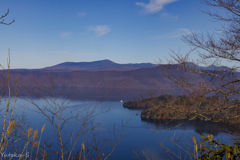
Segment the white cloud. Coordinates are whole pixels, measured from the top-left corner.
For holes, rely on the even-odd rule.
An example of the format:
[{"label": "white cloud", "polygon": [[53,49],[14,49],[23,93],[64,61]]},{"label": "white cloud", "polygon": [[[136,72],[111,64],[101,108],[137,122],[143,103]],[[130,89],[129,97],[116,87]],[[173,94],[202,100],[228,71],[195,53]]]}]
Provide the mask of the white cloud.
[{"label": "white cloud", "polygon": [[100,26],[93,27],[89,27],[89,30],[95,31],[95,32],[97,35],[99,37],[104,35],[111,31],[110,27],[107,25],[98,25]]},{"label": "white cloud", "polygon": [[151,1],[147,4],[142,2],[136,2],[136,5],[140,6],[144,8],[146,13],[156,13],[160,11],[164,6],[170,3],[177,1],[178,0],[149,0]]},{"label": "white cloud", "polygon": [[78,12],[78,16],[81,17],[85,16],[87,14],[84,12]]},{"label": "white cloud", "polygon": [[170,38],[178,38],[182,36],[188,35],[193,33],[195,31],[192,31],[188,29],[182,28],[180,28],[175,31],[168,34],[155,36],[149,38],[151,39],[155,39]]},{"label": "white cloud", "polygon": [[61,37],[66,37],[71,35],[73,33],[69,32],[62,32],[61,35]]},{"label": "white cloud", "polygon": [[216,32],[221,33],[226,33],[228,31],[226,30],[219,30]]},{"label": "white cloud", "polygon": [[167,38],[175,38],[183,36],[188,35],[193,33],[194,32],[188,29],[182,28],[179,29],[175,32],[177,33],[174,33],[170,36]]}]

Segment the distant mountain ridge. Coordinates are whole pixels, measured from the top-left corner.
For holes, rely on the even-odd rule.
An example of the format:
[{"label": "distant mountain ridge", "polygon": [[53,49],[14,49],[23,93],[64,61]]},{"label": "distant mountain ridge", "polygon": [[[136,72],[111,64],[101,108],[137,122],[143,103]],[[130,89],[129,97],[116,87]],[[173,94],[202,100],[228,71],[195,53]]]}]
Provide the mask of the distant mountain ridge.
[{"label": "distant mountain ridge", "polygon": [[[147,63],[134,63],[122,64],[116,63],[110,60],[106,59],[104,60],[102,60],[90,62],[66,62],[51,66],[40,69],[40,70],[44,70],[63,71],[68,71],[87,70],[120,70],[118,71],[132,70],[144,68],[152,68],[158,66],[157,64]],[[194,68],[198,70],[218,70],[218,71],[230,69],[229,67],[223,66],[219,66],[211,65],[207,67],[201,66],[199,66],[191,62],[187,62],[186,65],[186,66],[190,68]],[[176,64],[177,66],[180,64]]]},{"label": "distant mountain ridge", "polygon": [[111,70],[130,70],[144,68],[150,68],[158,66],[156,65],[158,64],[146,63],[138,63],[120,64],[116,63],[107,59],[105,60],[96,61],[90,62],[66,62],[62,63],[52,66],[44,68],[41,70],[46,70],[61,71],[80,70],[104,70],[102,69]]},{"label": "distant mountain ridge", "polygon": [[[160,66],[149,63],[131,64],[118,64],[109,60],[101,60],[103,61],[87,62],[67,62],[56,65],[51,67],[47,67],[42,69],[17,69],[11,70],[10,76],[11,78],[11,84],[15,84],[16,77],[21,81],[21,86],[36,86],[35,80],[42,84],[47,86],[51,85],[45,73],[50,73],[57,76],[55,81],[54,79],[54,84],[56,88],[85,88],[89,87],[92,88],[106,88],[129,89],[144,89],[171,88],[173,83],[172,79],[166,76],[167,75],[171,74],[177,77],[187,77],[191,78],[191,81],[210,83],[212,80],[217,86],[219,82],[215,79],[214,82],[211,77],[198,74],[193,74],[182,71],[179,64],[172,65],[166,64],[164,68],[164,65]],[[207,69],[210,73],[212,69],[216,69],[214,74],[218,74],[225,75],[229,78],[233,78],[232,76],[228,76],[228,72],[224,73],[221,72],[222,69],[228,69],[228,67],[222,66],[214,66],[204,67],[198,66],[192,63],[188,63],[187,66],[194,69],[195,68],[203,71]],[[8,76],[4,70],[0,70],[0,74],[4,77]],[[235,72],[236,78],[240,78],[240,72]],[[171,66],[175,69],[165,69]],[[48,72],[51,70],[52,68],[52,72]]]},{"label": "distant mountain ridge", "polygon": [[221,66],[211,65],[206,67],[202,66],[199,66],[191,62],[187,62],[186,65],[186,66],[190,68],[194,68],[198,70],[211,70],[214,71],[212,70],[218,71],[222,71],[228,70],[232,69],[226,66]]}]

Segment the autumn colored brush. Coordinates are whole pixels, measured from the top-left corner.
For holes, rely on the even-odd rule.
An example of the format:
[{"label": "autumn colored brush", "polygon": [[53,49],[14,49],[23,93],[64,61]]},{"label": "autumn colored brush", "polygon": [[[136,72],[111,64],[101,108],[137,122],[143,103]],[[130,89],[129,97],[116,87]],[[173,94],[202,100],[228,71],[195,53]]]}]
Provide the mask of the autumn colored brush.
[{"label": "autumn colored brush", "polygon": [[38,145],[38,141],[35,141],[32,146],[32,148],[39,146]]},{"label": "autumn colored brush", "polygon": [[7,135],[8,135],[12,132],[14,127],[15,127],[16,121],[12,121],[8,127],[7,130]]},{"label": "autumn colored brush", "polygon": [[34,133],[33,137],[33,141],[37,138],[38,134],[38,130],[35,130]]},{"label": "autumn colored brush", "polygon": [[41,134],[45,129],[46,124],[44,125],[43,126],[41,130]]},{"label": "autumn colored brush", "polygon": [[194,149],[196,156],[197,158],[198,156],[198,148],[197,144],[196,139],[197,138],[193,137],[192,138],[194,145]]},{"label": "autumn colored brush", "polygon": [[212,142],[213,135],[208,133],[207,132],[207,136],[210,142],[211,140]]},{"label": "autumn colored brush", "polygon": [[198,144],[196,142],[196,138],[194,137],[192,137],[193,143],[196,144]]},{"label": "autumn colored brush", "polygon": [[[38,145],[37,147],[37,151],[36,156],[37,157],[39,149],[41,139],[42,135],[42,134],[45,129],[46,124],[42,126],[44,127],[41,128],[41,132]],[[50,144],[49,149],[51,146]],[[36,134],[38,133],[37,131]]]},{"label": "autumn colored brush", "polygon": [[84,143],[82,143],[82,144],[82,148],[84,151],[85,147]]},{"label": "autumn colored brush", "polygon": [[33,129],[31,128],[29,128],[28,131],[28,140],[32,134]]}]

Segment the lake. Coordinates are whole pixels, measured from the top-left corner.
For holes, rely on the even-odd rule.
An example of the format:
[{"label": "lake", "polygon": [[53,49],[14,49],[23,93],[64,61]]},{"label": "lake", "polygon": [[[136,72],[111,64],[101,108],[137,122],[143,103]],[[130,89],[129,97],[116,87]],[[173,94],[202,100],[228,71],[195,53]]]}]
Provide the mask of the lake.
[{"label": "lake", "polygon": [[[150,158],[152,156],[157,159],[166,159],[163,154],[165,153],[159,144],[161,143],[175,153],[179,153],[179,148],[176,144],[183,146],[189,143],[191,150],[193,150],[192,137],[194,136],[199,139],[199,134],[203,134],[210,133],[214,135],[214,138],[219,139],[226,143],[231,141],[232,136],[223,131],[223,129],[220,125],[208,122],[198,121],[188,122],[176,128],[173,128],[178,124],[183,122],[181,121],[174,121],[166,125],[165,122],[154,122],[141,120],[141,110],[132,110],[124,108],[123,104],[120,100],[126,101],[127,100],[133,100],[139,98],[139,91],[134,94],[125,94],[117,96],[117,94],[110,95],[106,100],[100,103],[100,100],[104,98],[100,95],[84,96],[83,95],[78,99],[75,95],[65,112],[65,113],[74,114],[77,108],[83,109],[81,113],[83,115],[88,111],[84,108],[87,107],[89,111],[96,106],[94,114],[102,113],[93,118],[91,125],[96,125],[100,123],[94,130],[99,132],[96,136],[96,141],[102,141],[103,139],[110,138],[114,143],[114,134],[110,133],[114,131],[113,127],[120,130],[122,129],[122,122],[125,123],[129,121],[126,128],[124,130],[121,137],[125,137],[117,146],[113,153],[108,159],[137,159],[133,151],[136,150],[141,159],[144,159],[143,155],[140,151],[144,151]],[[29,110],[21,109],[15,113],[20,114],[24,112],[32,128],[36,130],[37,126],[39,131],[42,126],[46,123],[46,129],[43,134],[43,138],[42,142],[46,139],[48,143],[53,145],[52,149],[58,147],[57,141],[50,123],[46,119],[43,115]],[[23,106],[35,110],[35,106],[23,99],[19,98],[17,101],[17,107]],[[44,100],[35,97],[31,97],[32,100],[41,107],[48,105]],[[85,135],[85,139],[89,138],[89,141],[85,141],[85,145],[91,145],[94,139],[91,137],[93,132],[89,132]],[[110,153],[112,146],[107,146],[105,150],[101,149],[105,156]],[[76,148],[80,148],[83,138],[82,134]],[[68,131],[72,130],[70,124],[65,126],[64,130]],[[99,145],[99,147],[106,144],[110,144],[107,140]],[[56,103],[59,104],[63,102],[57,99]],[[182,150],[181,153],[184,157],[185,154]],[[77,95],[85,94],[82,92]],[[119,134],[117,131],[116,133],[117,137]],[[51,96],[48,101],[52,100]],[[70,121],[70,123],[74,123],[74,121]],[[172,140],[176,143],[171,143]],[[125,93],[131,93],[130,91]]]}]

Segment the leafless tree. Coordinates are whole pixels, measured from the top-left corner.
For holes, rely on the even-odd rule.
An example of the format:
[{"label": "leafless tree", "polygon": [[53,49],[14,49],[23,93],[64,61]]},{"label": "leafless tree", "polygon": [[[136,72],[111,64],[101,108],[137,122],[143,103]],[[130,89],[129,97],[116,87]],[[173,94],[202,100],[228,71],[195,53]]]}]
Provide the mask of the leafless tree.
[{"label": "leafless tree", "polygon": [[[5,154],[7,154],[6,151],[19,152],[21,152],[21,149],[19,147],[19,142],[23,140],[26,136],[29,125],[27,122],[25,115],[17,115],[15,112],[20,109],[20,108],[16,106],[16,104],[20,87],[21,81],[17,76],[15,77],[11,77],[10,74],[10,50],[9,52],[9,56],[7,62],[7,66],[6,70],[0,63],[0,67],[2,68],[0,75],[1,76],[0,81],[0,92],[1,96],[0,101],[1,125],[2,129],[1,134],[0,149],[0,153]],[[9,159],[9,157],[5,157],[1,155],[0,159]]]},{"label": "leafless tree", "polygon": [[[239,72],[240,50],[240,2],[237,0],[214,0],[208,1],[206,0],[202,2],[210,6],[222,8],[229,13],[225,15],[221,15],[220,13],[213,13],[209,11],[204,12],[208,14],[214,18],[214,19],[225,23],[222,29],[217,31],[216,33],[204,35],[193,32],[189,35],[183,36],[182,40],[194,48],[188,54],[182,54],[172,51],[171,58],[168,65],[161,64],[161,66],[169,71],[166,75],[175,85],[178,89],[182,89],[194,102],[188,110],[183,107],[167,106],[180,113],[189,113],[193,115],[192,119],[198,118],[209,121],[216,122],[238,118],[240,115],[239,109],[240,91],[240,76]],[[200,107],[210,94],[216,96],[217,98],[208,102],[212,105],[205,105],[205,107]],[[189,55],[196,53],[196,51],[199,57],[198,59],[191,60]],[[231,63],[231,67],[222,67],[222,61]],[[205,115],[211,113],[213,114],[210,117]],[[197,107],[193,106],[199,104]]]},{"label": "leafless tree", "polygon": [[6,13],[0,17],[0,24],[9,25],[13,23],[14,22],[16,21],[14,19],[10,22],[7,23],[4,21],[6,17],[7,17],[9,13],[9,8]]},{"label": "leafless tree", "polygon": [[[182,95],[186,95],[183,99],[175,97],[170,99],[165,103],[162,103],[154,109],[160,109],[155,115],[158,113],[164,116],[171,115],[170,118],[177,119],[184,119],[187,121],[198,119],[214,122],[219,122],[228,124],[228,126],[239,126],[240,109],[240,64],[239,66],[240,58],[240,0],[202,0],[202,3],[212,7],[218,8],[224,11],[224,15],[220,12],[202,11],[210,16],[215,20],[222,23],[221,29],[217,29],[212,34],[208,33],[207,35],[197,33],[193,31],[191,34],[182,36],[182,40],[191,46],[192,49],[187,53],[183,54],[179,52],[171,51],[171,58],[167,60],[169,64],[163,64],[160,59],[160,66],[166,78],[172,81],[172,87],[182,91]],[[194,150],[194,156],[189,152],[191,148],[187,147],[185,153],[195,158],[199,158],[198,151],[198,145],[194,136],[193,138]],[[174,159],[172,157],[181,159],[182,157],[171,151],[162,144],[160,145],[166,152],[170,159]],[[197,54],[199,58],[191,59],[191,54]],[[212,135],[208,133],[207,137],[212,143]],[[228,67],[221,66],[228,62]],[[239,127],[237,127],[238,129],[235,128],[239,133]],[[182,149],[182,146],[177,146],[181,149]],[[158,116],[161,118],[167,118],[165,117]],[[217,152],[217,148],[213,148]],[[148,156],[147,159],[151,159]]]},{"label": "leafless tree", "polygon": [[[108,108],[99,112],[96,111],[101,101],[94,106],[78,107],[80,106],[70,106],[71,101],[70,99],[71,95],[65,95],[64,93],[66,89],[61,92],[56,92],[56,88],[55,83],[58,77],[58,73],[51,71],[46,73],[46,75],[48,82],[44,80],[44,84],[34,80],[37,85],[24,88],[32,95],[41,98],[46,104],[44,106],[36,102],[30,97],[22,97],[30,103],[36,107],[29,107],[25,106],[26,109],[33,111],[44,116],[51,126],[54,132],[56,139],[59,144],[60,148],[55,150],[53,154],[60,159],[92,159],[90,158],[99,159],[108,159],[113,152],[117,146],[125,136],[123,136],[123,132],[128,125],[129,120],[125,123],[122,122],[122,130],[114,126],[112,130],[107,133],[112,133],[113,138],[110,137],[106,138],[96,138],[105,133],[103,133],[98,131],[98,127],[100,126],[102,122],[94,123],[94,119],[99,115],[111,110],[111,108]],[[112,148],[109,154],[106,150],[111,147]],[[102,101],[102,102],[106,100],[106,96]],[[50,144],[46,145],[49,146]]]}]

